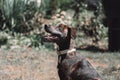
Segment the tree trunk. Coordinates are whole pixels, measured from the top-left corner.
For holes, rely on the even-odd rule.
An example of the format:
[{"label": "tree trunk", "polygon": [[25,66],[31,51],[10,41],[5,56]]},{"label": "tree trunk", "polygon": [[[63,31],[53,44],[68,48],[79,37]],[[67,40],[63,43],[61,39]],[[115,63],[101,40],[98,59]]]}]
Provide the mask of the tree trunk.
[{"label": "tree trunk", "polygon": [[112,51],[119,51],[120,49],[120,0],[103,0],[103,4],[105,11],[106,16],[108,21],[109,33],[108,32],[109,36],[109,50]]}]

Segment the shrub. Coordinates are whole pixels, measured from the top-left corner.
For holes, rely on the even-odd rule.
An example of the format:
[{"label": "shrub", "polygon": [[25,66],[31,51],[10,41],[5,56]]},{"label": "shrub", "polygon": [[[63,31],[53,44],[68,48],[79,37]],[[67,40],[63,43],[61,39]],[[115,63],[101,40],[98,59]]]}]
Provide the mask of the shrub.
[{"label": "shrub", "polygon": [[5,17],[5,21],[3,29],[7,29],[6,28],[12,31],[17,32],[26,32],[31,30],[35,27],[33,27],[33,23],[34,23],[32,19],[34,18],[35,13],[39,11],[39,7],[37,6],[35,2],[32,2],[34,1],[28,3],[29,0],[1,0],[1,4],[0,8],[4,17]]},{"label": "shrub", "polygon": [[5,34],[7,33],[1,32],[0,33],[0,48],[3,44],[4,45],[7,43],[8,39],[7,37],[9,37]]}]

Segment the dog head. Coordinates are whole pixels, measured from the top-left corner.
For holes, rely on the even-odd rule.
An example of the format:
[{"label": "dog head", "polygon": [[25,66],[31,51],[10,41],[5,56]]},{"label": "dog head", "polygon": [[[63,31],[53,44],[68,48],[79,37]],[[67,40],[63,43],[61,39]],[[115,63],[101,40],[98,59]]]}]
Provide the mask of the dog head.
[{"label": "dog head", "polygon": [[59,25],[55,27],[47,25],[45,25],[45,31],[51,35],[44,36],[43,39],[44,42],[53,42],[57,44],[59,49],[60,50],[64,50],[69,48],[71,43],[76,37],[76,32],[75,28],[71,28],[68,26],[63,24],[59,24]]},{"label": "dog head", "polygon": [[57,25],[59,26],[54,27],[49,25],[45,25],[45,31],[51,35],[44,36],[44,41],[49,42],[54,42],[58,44],[59,44],[63,43],[67,41],[67,42],[71,39],[75,39],[76,37],[76,32],[75,28],[71,28],[66,25],[62,24]]}]

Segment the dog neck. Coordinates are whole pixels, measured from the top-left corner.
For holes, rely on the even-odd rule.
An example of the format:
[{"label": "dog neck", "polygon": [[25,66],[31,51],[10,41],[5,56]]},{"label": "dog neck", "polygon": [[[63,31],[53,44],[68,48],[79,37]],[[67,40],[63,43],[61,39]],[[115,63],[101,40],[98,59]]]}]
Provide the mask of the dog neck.
[{"label": "dog neck", "polygon": [[58,57],[58,63],[60,63],[66,58],[70,58],[75,56],[76,54],[76,52],[74,40],[70,40],[70,42],[69,47],[67,43],[67,45],[64,44],[63,46],[65,47],[61,48],[60,49],[62,50],[59,50],[59,47],[61,46],[59,46],[57,51]]},{"label": "dog neck", "polygon": [[71,39],[69,44],[63,45],[63,48],[60,48],[60,46],[58,47],[57,54],[60,55],[64,54],[68,54],[72,53],[76,51],[75,47],[75,43],[74,40]]},{"label": "dog neck", "polygon": [[58,46],[58,51],[61,51],[70,49],[70,50],[76,47],[75,45],[75,41],[71,36],[71,30],[72,29],[68,28],[68,31],[66,39],[64,41],[57,44]]},{"label": "dog neck", "polygon": [[75,46],[76,48],[75,44],[75,40],[71,37],[71,30],[72,29],[68,28],[68,32],[67,36],[65,40],[59,44],[58,45],[58,51],[57,49],[58,57],[60,62],[66,58],[67,57],[71,58],[69,57],[73,56],[71,57],[75,56],[76,52]]}]

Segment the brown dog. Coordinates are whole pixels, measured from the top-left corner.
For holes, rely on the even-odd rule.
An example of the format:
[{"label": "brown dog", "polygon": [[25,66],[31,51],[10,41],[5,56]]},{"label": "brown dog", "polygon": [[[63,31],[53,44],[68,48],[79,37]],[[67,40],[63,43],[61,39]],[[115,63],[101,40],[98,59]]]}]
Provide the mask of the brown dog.
[{"label": "brown dog", "polygon": [[76,32],[74,28],[71,28],[66,25],[62,24],[61,24],[56,27],[52,27],[47,25],[45,25],[45,31],[51,34],[52,35],[46,36],[44,36],[43,40],[47,42],[53,42],[57,44],[58,46],[58,51],[57,49],[58,55],[58,72],[60,80],[102,80],[101,76],[100,76],[90,63],[82,56],[78,53],[76,52],[74,40],[76,37]]}]

